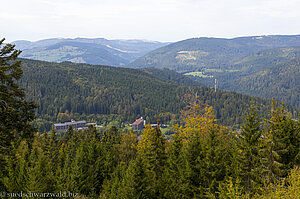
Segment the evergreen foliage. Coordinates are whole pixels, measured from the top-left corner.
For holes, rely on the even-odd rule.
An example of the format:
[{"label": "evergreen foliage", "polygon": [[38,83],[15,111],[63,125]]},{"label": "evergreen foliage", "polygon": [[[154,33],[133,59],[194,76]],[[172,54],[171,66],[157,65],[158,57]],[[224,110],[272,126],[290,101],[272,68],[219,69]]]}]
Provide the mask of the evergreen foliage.
[{"label": "evergreen foliage", "polygon": [[[149,125],[144,129],[140,138],[133,132],[122,133],[114,126],[102,132],[98,131],[92,126],[85,130],[74,130],[70,127],[66,133],[59,136],[54,130],[40,134],[29,125],[33,114],[29,108],[24,117],[25,121],[7,126],[1,124],[1,135],[11,131],[13,136],[8,145],[1,145],[1,165],[0,188],[7,193],[51,193],[68,192],[77,193],[83,198],[213,198],[297,198],[299,194],[299,148],[300,139],[299,130],[299,119],[293,119],[286,108],[273,102],[270,118],[261,118],[255,104],[251,103],[249,112],[245,117],[241,130],[233,132],[226,127],[217,124],[212,107],[202,104],[202,100],[195,97],[189,104],[186,110],[182,112],[181,123],[174,126],[174,134],[168,141],[163,135],[159,127],[159,118],[157,127],[153,128]],[[12,97],[8,102],[15,100],[21,104],[34,105],[16,97]],[[13,115],[8,114],[3,106],[1,110],[6,119]],[[19,109],[15,109],[13,113],[19,114]],[[20,127],[15,125],[26,124]],[[15,108],[13,102],[10,106]]]},{"label": "evergreen foliage", "polygon": [[[179,85],[176,83],[157,78],[141,70],[95,65],[64,63],[53,63],[29,60],[22,60],[22,66],[24,71],[24,75],[20,81],[21,86],[25,88],[27,93],[27,99],[35,101],[39,106],[37,113],[38,119],[34,122],[41,132],[45,130],[49,131],[53,122],[61,122],[70,121],[70,119],[92,121],[96,122],[99,124],[107,125],[113,120],[119,121],[120,124],[126,122],[132,123],[135,119],[141,117],[148,117],[150,122],[154,123],[159,115],[163,124],[178,121],[180,112],[186,105],[184,98],[185,94],[198,95],[202,104],[207,104],[214,107],[214,113],[220,124],[237,127],[242,123],[242,118],[247,109],[247,105],[251,98],[244,95],[222,91],[215,92],[211,89],[204,87],[190,87]],[[272,102],[258,98],[255,98],[257,105],[263,109],[262,113],[267,114],[267,107],[270,107]],[[160,72],[167,74],[168,70]]]},{"label": "evergreen foliage", "polygon": [[[3,46],[4,38],[0,42],[0,169],[0,178],[6,172],[5,167],[5,159],[6,155],[11,155],[11,151],[15,150],[14,147],[17,147],[18,142],[23,138],[30,140],[33,138],[33,133],[35,133],[35,128],[33,128],[30,122],[32,122],[35,116],[33,109],[37,107],[33,102],[29,102],[25,100],[25,94],[24,90],[20,88],[17,82],[21,77],[23,73],[21,66],[21,62],[16,57],[22,52],[14,49],[14,45],[8,44]],[[3,190],[3,186],[0,180],[0,189]],[[10,164],[14,165],[14,162],[10,162]],[[10,160],[13,161],[14,157]]]},{"label": "evergreen foliage", "polygon": [[260,181],[260,173],[261,167],[260,169],[261,162],[260,164],[259,149],[260,145],[259,144],[262,133],[260,125],[261,122],[256,108],[252,103],[249,109],[249,113],[246,117],[241,129],[241,133],[239,137],[239,147],[242,152],[242,162],[243,166],[242,171],[242,179],[245,186],[246,192],[249,193],[253,192],[253,189],[256,189],[257,185]]},{"label": "evergreen foliage", "polygon": [[[300,40],[298,35],[291,35],[287,36],[281,35],[271,35],[273,36],[245,37],[229,39],[213,38],[194,38],[176,42],[155,50],[129,64],[129,66],[137,68],[147,68],[151,67],[171,69],[186,75],[198,81],[203,85],[210,87],[214,87],[214,79],[217,79],[218,88],[231,91],[272,99],[273,97],[278,100],[282,100],[298,109],[300,108],[300,83],[299,79],[300,73]],[[200,74],[193,78],[192,74]]]},{"label": "evergreen foliage", "polygon": [[[280,114],[274,114],[285,107],[280,106],[273,109],[272,117],[264,122],[265,128],[261,128],[259,124],[264,121],[258,117],[255,107],[252,103],[249,112],[246,117],[240,133],[236,133],[214,123],[213,116],[209,120],[206,116],[211,113],[209,107],[205,109],[207,112],[197,116],[200,123],[205,119],[207,124],[211,119],[212,125],[206,130],[200,129],[187,132],[188,136],[182,136],[182,131],[176,131],[169,141],[165,139],[159,128],[146,127],[139,140],[133,132],[121,133],[114,127],[101,133],[92,128],[85,130],[76,130],[67,137],[60,137],[54,132],[34,135],[33,141],[30,148],[26,138],[12,144],[12,150],[10,154],[5,156],[6,172],[1,179],[7,192],[51,192],[68,191],[80,194],[82,197],[95,198],[184,198],[235,198],[264,197],[282,194],[286,191],[293,196],[298,190],[297,186],[299,175],[298,169],[294,169],[299,163],[297,157],[298,147],[285,144],[292,139],[279,139],[280,143],[274,145],[274,151],[278,151],[278,160],[280,173],[274,172],[276,180],[264,180],[273,177],[265,170],[272,167],[268,164],[269,153],[270,137],[271,132],[277,132],[285,133],[284,138],[289,135],[295,139],[299,139],[298,120],[278,120],[287,122],[295,131],[282,130],[282,125],[270,125],[270,121],[277,121],[278,117],[289,117],[285,110]],[[183,115],[185,121],[194,121],[194,115]],[[191,122],[187,122],[184,127],[178,126],[175,128],[188,130]],[[189,109],[195,110],[200,105],[196,104]],[[288,162],[286,156],[290,157]],[[275,133],[274,138],[278,138]]]}]

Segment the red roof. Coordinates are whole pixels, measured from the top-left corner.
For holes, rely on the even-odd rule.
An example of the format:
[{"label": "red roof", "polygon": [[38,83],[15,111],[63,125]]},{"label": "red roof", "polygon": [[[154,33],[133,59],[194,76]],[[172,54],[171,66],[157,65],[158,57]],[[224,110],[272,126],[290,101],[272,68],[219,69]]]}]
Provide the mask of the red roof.
[{"label": "red roof", "polygon": [[143,119],[139,118],[141,119],[137,119],[132,125],[138,125],[143,122]]}]

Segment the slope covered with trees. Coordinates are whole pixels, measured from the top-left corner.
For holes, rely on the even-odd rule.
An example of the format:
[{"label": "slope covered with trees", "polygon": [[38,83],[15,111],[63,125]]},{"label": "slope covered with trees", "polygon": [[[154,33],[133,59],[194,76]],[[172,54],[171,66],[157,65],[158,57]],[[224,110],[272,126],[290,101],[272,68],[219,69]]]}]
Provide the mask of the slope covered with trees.
[{"label": "slope covered with trees", "polygon": [[[262,118],[254,102],[251,102],[249,110],[243,118],[243,122],[240,131],[234,132],[216,123],[216,118],[213,112],[213,107],[203,104],[202,95],[191,95],[187,99],[188,104],[181,112],[181,123],[173,126],[175,134],[168,140],[163,136],[159,127],[153,128],[148,124],[139,140],[134,132],[122,133],[115,127],[100,132],[91,126],[86,130],[74,131],[70,125],[68,131],[59,135],[54,131],[40,134],[30,125],[34,116],[32,110],[36,105],[25,100],[25,93],[17,84],[22,74],[20,63],[16,58],[20,52],[15,50],[13,45],[6,45],[0,52],[0,78],[1,82],[0,105],[1,116],[0,141],[0,162],[1,166],[0,181],[1,197],[6,198],[16,197],[57,198],[69,197],[92,198],[118,198],[122,199],[141,198],[289,198],[297,198],[300,193],[300,124],[298,118],[294,119],[284,105],[277,104],[273,99],[268,118]],[[56,64],[49,66],[54,72],[57,67],[63,68],[78,79],[83,77],[74,75],[75,68],[81,65],[70,64],[66,66]],[[137,74],[142,74],[137,70],[127,70],[127,79]],[[29,66],[32,61],[24,61],[25,65]],[[67,72],[59,71],[65,78]],[[152,77],[144,74],[143,78]],[[57,78],[58,83],[64,79]],[[156,80],[173,85],[173,83]],[[104,71],[105,67],[97,66]],[[50,84],[49,78],[44,80]]]},{"label": "slope covered with trees", "polygon": [[223,84],[222,87],[223,89],[230,90],[247,94],[259,96],[262,96],[266,98],[271,98],[273,97],[286,103],[290,104],[298,109],[300,108],[300,59],[300,55],[298,58],[276,64],[270,68],[263,69],[255,73],[240,77],[233,80],[229,81],[227,85]]},{"label": "slope covered with trees", "polygon": [[[218,87],[222,89],[243,93],[256,96],[261,96],[265,98],[275,98],[293,106],[299,109],[300,107],[300,92],[299,88],[300,82],[299,78],[300,74],[300,47],[288,47],[284,48],[279,48],[256,52],[234,63],[233,67],[237,70],[235,71],[225,73],[220,71],[211,72],[207,72],[207,75],[211,75],[218,80]],[[207,78],[197,78],[198,81],[204,84],[212,84],[213,79]]]},{"label": "slope covered with trees", "polygon": [[[72,119],[84,119],[92,121],[96,121],[101,124],[107,122],[107,120],[116,119],[123,122],[132,122],[137,118],[142,116],[147,118],[154,123],[159,115],[163,123],[174,122],[178,119],[178,113],[185,105],[184,98],[185,94],[197,95],[201,97],[202,102],[213,106],[218,120],[222,124],[229,126],[242,123],[242,117],[252,97],[244,95],[230,92],[218,91],[204,87],[190,87],[184,86],[168,81],[157,78],[140,70],[96,65],[76,64],[68,62],[60,63],[55,63],[27,60],[22,60],[22,66],[25,74],[19,83],[26,89],[28,99],[36,102],[40,106],[37,110],[38,118],[36,121],[38,126],[44,126],[48,131],[51,125],[50,121],[55,122],[62,122]],[[261,108],[266,110],[266,106],[270,105],[270,101],[256,98],[257,104],[262,105]]]},{"label": "slope covered with trees", "polygon": [[300,35],[293,36],[272,36],[250,37],[228,39],[206,38],[200,38],[190,39],[171,44],[156,50],[138,59],[129,66],[139,68],[147,67],[168,68],[189,76],[203,84],[210,87],[214,87],[214,79],[218,79],[218,88],[267,98],[273,98],[284,101],[285,103],[290,104],[297,108],[300,108],[299,77],[299,70],[300,66],[297,60],[300,58]]},{"label": "slope covered with trees", "polygon": [[176,72],[172,70],[165,68],[161,69],[152,67],[148,68],[146,68],[140,69],[147,73],[160,79],[173,82],[184,86],[202,86],[202,84],[182,74]]},{"label": "slope covered with trees", "polygon": [[231,69],[231,64],[248,55],[255,52],[269,49],[283,47],[300,46],[300,35],[282,36],[275,36],[263,36],[243,37],[230,39],[214,38],[194,38],[181,41],[167,45],[151,52],[133,62],[128,66],[138,68],[155,67],[172,69],[179,72],[196,71],[204,69]]},{"label": "slope covered with trees", "polygon": [[11,152],[6,158],[5,173],[0,179],[7,194],[14,193],[50,193],[52,197],[66,197],[75,196],[85,198],[118,198],[122,199],[143,198],[273,198],[281,196],[287,198],[297,198],[300,193],[299,187],[300,183],[300,150],[299,120],[293,120],[284,107],[275,105],[272,109],[270,119],[265,122],[259,115],[255,106],[251,105],[250,110],[244,119],[241,133],[231,132],[226,128],[216,124],[211,107],[196,103],[192,103],[183,116],[183,125],[175,126],[176,132],[170,140],[165,139],[159,128],[152,128],[148,125],[139,140],[134,132],[126,133],[119,132],[115,127],[101,133],[92,128],[79,132],[69,129],[64,138],[58,138],[55,132],[41,134],[35,134],[33,142],[19,140],[18,144],[13,146]]}]

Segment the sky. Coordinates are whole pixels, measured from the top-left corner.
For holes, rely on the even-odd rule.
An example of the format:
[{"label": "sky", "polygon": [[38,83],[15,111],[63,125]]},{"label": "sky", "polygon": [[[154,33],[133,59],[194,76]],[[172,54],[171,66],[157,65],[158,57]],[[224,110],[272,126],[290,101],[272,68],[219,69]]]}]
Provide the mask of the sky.
[{"label": "sky", "polygon": [[286,35],[300,34],[300,0],[5,0],[1,2],[0,13],[0,38],[6,38],[6,42],[11,42],[17,40],[24,40],[35,41],[48,38],[74,38],[78,37],[91,38],[122,39],[143,39],[155,41],[173,42],[189,38],[200,37],[215,37],[230,38],[242,36],[261,35],[275,35],[277,34]]}]

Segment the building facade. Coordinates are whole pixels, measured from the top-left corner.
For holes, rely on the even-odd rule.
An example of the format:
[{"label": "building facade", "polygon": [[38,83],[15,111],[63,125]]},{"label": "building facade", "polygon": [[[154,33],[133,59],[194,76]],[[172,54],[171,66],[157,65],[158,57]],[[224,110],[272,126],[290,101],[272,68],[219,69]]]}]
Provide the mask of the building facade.
[{"label": "building facade", "polygon": [[142,117],[138,119],[133,123],[132,122],[132,126],[133,130],[140,130],[144,129],[146,124],[147,124],[146,120],[142,119],[144,118]]},{"label": "building facade", "polygon": [[82,129],[86,129],[88,128],[88,124],[83,120],[84,121],[79,121],[71,120],[71,122],[69,122],[53,124],[52,129],[56,130],[57,132],[66,131],[67,131],[68,127],[71,125],[73,129],[77,129],[78,130]]}]

